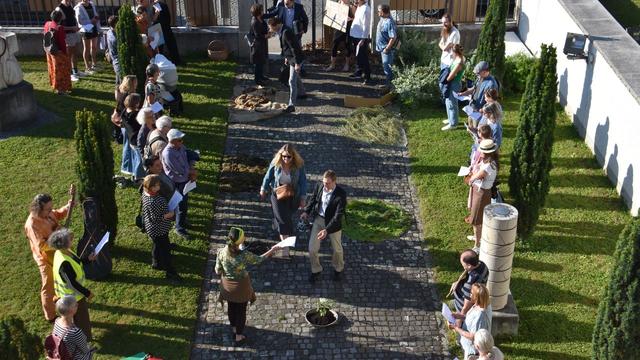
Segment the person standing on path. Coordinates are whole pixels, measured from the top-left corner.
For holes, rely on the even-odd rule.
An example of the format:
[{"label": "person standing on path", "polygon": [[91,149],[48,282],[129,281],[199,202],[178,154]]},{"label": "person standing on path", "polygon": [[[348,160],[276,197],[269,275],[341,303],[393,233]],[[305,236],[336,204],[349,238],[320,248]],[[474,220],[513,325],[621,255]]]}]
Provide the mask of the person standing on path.
[{"label": "person standing on path", "polygon": [[290,113],[295,112],[295,103],[297,99],[307,97],[300,75],[301,69],[301,65],[304,59],[302,50],[299,41],[297,41],[292,30],[282,24],[278,18],[273,18],[269,20],[269,25],[271,32],[280,34],[280,43],[284,60],[284,64],[289,66],[289,85],[290,91],[289,102],[285,112]]},{"label": "person standing on path", "polygon": [[[259,195],[261,200],[265,200],[268,193],[271,192],[270,200],[274,217],[274,221],[277,225],[280,241],[295,234],[292,217],[297,208],[304,208],[307,189],[307,181],[304,166],[304,161],[301,156],[291,144],[285,144],[278,151],[273,158],[267,171],[263,179]],[[288,247],[283,250],[283,257],[287,258],[290,256]]]},{"label": "person standing on path", "polygon": [[29,241],[33,257],[39,269],[42,284],[41,289],[41,303],[45,319],[51,322],[55,320],[56,316],[54,297],[54,279],[52,269],[55,250],[48,246],[47,241],[50,235],[59,228],[59,221],[67,217],[69,210],[73,205],[73,199],[70,199],[68,203],[64,207],[54,210],[51,196],[47,194],[39,194],[35,196],[30,205],[30,213],[27,219],[24,227],[25,233]]},{"label": "person standing on path", "polygon": [[244,232],[241,228],[235,227],[231,227],[227,240],[226,246],[218,250],[216,258],[215,273],[221,276],[220,291],[218,301],[222,302],[227,300],[228,315],[229,321],[233,331],[235,344],[236,346],[243,345],[247,338],[243,334],[246,322],[246,312],[248,302],[254,303],[256,298],[248,271],[246,269],[248,265],[256,265],[262,263],[264,259],[271,256],[279,248],[274,246],[260,256],[258,256],[248,251],[240,249],[240,245],[244,242],[245,238]]},{"label": "person standing on path", "polygon": [[254,40],[250,49],[250,59],[254,66],[254,82],[258,85],[264,86],[268,80],[264,74],[264,68],[268,58],[268,41],[269,31],[267,23],[263,18],[263,5],[256,3],[251,6],[251,12],[252,16],[250,32],[253,34]]},{"label": "person standing on path", "polygon": [[352,39],[356,58],[356,69],[354,73],[349,76],[352,78],[364,78],[363,85],[370,85],[371,71],[369,61],[369,48],[371,25],[371,9],[366,0],[357,0],[357,7],[349,34]]},{"label": "person standing on path", "polygon": [[349,71],[352,52],[352,43],[349,35],[356,7],[350,4],[350,0],[339,0],[341,4],[349,6],[348,15],[348,20],[346,26],[345,32],[334,29],[334,33],[332,41],[330,64],[325,70],[328,72],[333,71],[337,68],[336,65],[339,44],[344,44],[345,51],[344,49],[345,62],[342,71],[344,72]]},{"label": "person standing on path", "polygon": [[390,13],[390,5],[382,4],[378,6],[378,13],[380,20],[377,27],[376,38],[376,51],[380,52],[384,73],[386,77],[385,86],[385,92],[391,91],[392,87],[393,73],[391,67],[393,64],[396,53],[397,31],[397,27],[395,22]]},{"label": "person standing on path", "polygon": [[309,254],[311,265],[311,272],[309,276],[309,280],[312,284],[318,279],[323,269],[320,263],[319,254],[320,242],[328,237],[331,241],[331,245],[333,250],[332,262],[334,269],[333,281],[341,281],[344,265],[343,248],[341,243],[342,225],[342,220],[344,216],[347,200],[345,191],[336,183],[337,178],[334,170],[327,170],[323,175],[322,184],[318,184],[301,217],[304,221],[313,215],[314,219],[309,241]]}]

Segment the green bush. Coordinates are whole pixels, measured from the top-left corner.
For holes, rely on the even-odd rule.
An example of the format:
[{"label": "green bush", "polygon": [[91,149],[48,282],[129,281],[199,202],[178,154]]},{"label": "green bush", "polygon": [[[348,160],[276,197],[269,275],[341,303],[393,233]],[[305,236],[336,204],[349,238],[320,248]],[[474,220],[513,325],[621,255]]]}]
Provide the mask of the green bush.
[{"label": "green bush", "polygon": [[100,219],[110,233],[110,243],[113,244],[117,233],[118,214],[115,196],[115,184],[113,180],[114,172],[114,159],[110,134],[111,124],[106,114],[101,112],[97,115],[87,109],[76,112],[76,129],[74,135],[78,157],[76,165],[76,172],[80,180],[79,187],[80,199],[92,197],[98,200]]},{"label": "green bush", "polygon": [[145,70],[149,60],[142,43],[138,28],[135,22],[135,15],[130,5],[126,5],[120,7],[118,14],[119,19],[115,29],[116,36],[118,44],[118,55],[120,66],[120,74],[122,78],[127,75],[136,75],[138,82],[137,92],[144,95],[144,87],[146,78],[145,74]]},{"label": "green bush", "polygon": [[528,76],[536,61],[535,57],[528,56],[522,53],[519,53],[514,55],[508,56],[505,60],[505,69],[504,78],[502,84],[505,91],[516,94],[522,93],[525,89]]},{"label": "green bush", "polygon": [[439,67],[441,52],[437,41],[427,41],[426,37],[424,32],[415,30],[407,30],[401,29],[400,31],[401,45],[398,51],[397,57],[402,68],[412,65],[421,66],[429,66],[434,64]]},{"label": "green bush", "polygon": [[26,329],[23,321],[19,318],[15,316],[10,316],[0,320],[0,360],[38,360],[44,352],[43,340],[31,333]]},{"label": "green bush", "polygon": [[491,72],[499,81],[503,82],[504,68],[505,64],[505,43],[504,41],[506,29],[506,20],[508,8],[508,0],[494,0],[489,2],[486,14],[479,38],[477,47],[475,51],[472,63],[475,64],[481,61],[488,61]]},{"label": "green bush", "polygon": [[341,133],[346,136],[362,141],[390,145],[394,145],[399,143],[401,138],[401,122],[395,115],[380,105],[375,107],[362,107],[355,110],[350,116],[346,118],[346,122],[341,129]]},{"label": "green bush", "polygon": [[439,88],[439,65],[421,66],[411,65],[403,68],[394,67],[394,71],[395,77],[392,81],[396,92],[405,105],[412,106],[424,105],[439,102],[441,95]]}]

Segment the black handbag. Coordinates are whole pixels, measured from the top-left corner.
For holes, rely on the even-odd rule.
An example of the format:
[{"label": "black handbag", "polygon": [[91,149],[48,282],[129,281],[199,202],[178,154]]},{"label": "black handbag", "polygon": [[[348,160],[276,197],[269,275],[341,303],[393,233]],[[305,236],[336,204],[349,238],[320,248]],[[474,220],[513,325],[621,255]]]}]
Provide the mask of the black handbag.
[{"label": "black handbag", "polygon": [[135,223],[142,233],[146,233],[145,224],[144,226],[144,221],[142,213],[142,199],[140,202],[140,206],[139,211],[135,218]]}]

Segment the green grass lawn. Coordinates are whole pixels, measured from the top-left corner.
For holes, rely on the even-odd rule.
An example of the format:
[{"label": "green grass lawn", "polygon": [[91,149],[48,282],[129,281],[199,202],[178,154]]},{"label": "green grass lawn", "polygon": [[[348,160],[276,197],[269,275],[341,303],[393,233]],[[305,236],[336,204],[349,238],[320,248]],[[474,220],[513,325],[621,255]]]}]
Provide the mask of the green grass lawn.
[{"label": "green grass lawn", "polygon": [[372,199],[365,199],[363,200],[354,200],[349,202],[346,208],[347,218],[346,216],[344,231],[349,238],[362,241],[375,243],[392,238],[397,238],[406,232],[411,226],[412,218],[410,214],[397,206],[380,200]]},{"label": "green grass lawn", "polygon": [[640,0],[599,0],[604,6],[620,24],[624,27],[636,26],[640,25]]},{"label": "green grass lawn", "polygon": [[[103,282],[88,282],[87,286],[96,296],[90,307],[95,342],[99,348],[99,358],[117,358],[143,351],[151,352],[167,359],[183,359],[188,357],[196,319],[197,304],[207,256],[209,233],[219,169],[226,133],[226,105],[231,94],[235,65],[231,63],[214,63],[208,60],[191,58],[188,66],[179,68],[180,86],[185,102],[185,113],[174,121],[174,126],[186,133],[185,144],[193,149],[200,149],[202,159],[197,165],[199,172],[198,187],[190,197],[189,217],[193,228],[194,240],[185,241],[171,233],[172,241],[177,242],[181,249],[174,254],[174,264],[185,280],[181,286],[170,286],[164,278],[164,273],[152,270],[150,266],[151,240],[133,225],[139,202],[139,194],[135,188],[115,189],[119,215],[118,237],[113,251],[114,267],[112,275]],[[72,95],[67,97],[54,95],[49,87],[45,60],[41,58],[20,59],[26,80],[34,85],[37,100],[40,105],[58,115],[61,120],[29,131],[25,134],[0,141],[0,160],[4,173],[0,180],[3,196],[0,202],[0,231],[1,237],[0,260],[5,270],[3,294],[0,298],[0,317],[12,314],[22,317],[31,329],[44,337],[52,328],[43,318],[39,300],[40,278],[23,231],[30,200],[39,192],[52,193],[56,207],[67,202],[66,190],[71,182],[77,182],[75,171],[74,112],[83,108],[111,113],[113,106],[113,73],[108,63],[102,72],[74,84]],[[77,239],[82,236],[81,210],[73,215],[73,229]],[[113,143],[117,174],[120,166],[121,145]]]},{"label": "green grass lawn", "polygon": [[[498,344],[509,359],[590,359],[592,330],[595,322],[598,304],[608,280],[607,274],[612,262],[612,256],[619,233],[630,218],[625,206],[587,147],[578,136],[566,115],[559,113],[558,124],[556,129],[550,192],[533,238],[517,245],[511,284],[511,291],[516,301],[520,317],[519,336],[499,339]],[[471,226],[464,223],[468,188],[456,174],[459,166],[466,165],[471,141],[464,129],[451,132],[440,132],[441,122],[446,116],[444,109],[436,106],[408,112],[406,121],[412,169],[412,178],[418,189],[425,232],[425,246],[431,251],[435,263],[439,293],[444,296],[461,271],[458,258],[460,251],[473,245],[465,237],[472,234]],[[509,159],[515,137],[520,99],[511,97],[505,100],[504,142],[501,155],[500,188],[504,195],[508,195]]]}]

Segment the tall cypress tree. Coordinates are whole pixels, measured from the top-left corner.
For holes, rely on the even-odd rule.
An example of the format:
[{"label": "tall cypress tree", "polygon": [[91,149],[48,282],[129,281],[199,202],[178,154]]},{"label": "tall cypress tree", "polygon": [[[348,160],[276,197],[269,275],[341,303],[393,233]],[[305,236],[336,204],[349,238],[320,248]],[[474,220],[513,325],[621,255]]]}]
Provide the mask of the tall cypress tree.
[{"label": "tall cypress tree", "polygon": [[110,129],[111,125],[106,114],[101,112],[97,115],[87,109],[76,112],[76,130],[74,135],[78,157],[76,172],[80,180],[79,187],[80,199],[92,197],[98,200],[99,205],[100,219],[110,233],[110,241],[114,241],[117,233],[118,212],[115,199],[114,166],[113,153],[110,142]]},{"label": "tall cypress tree", "polygon": [[610,275],[610,280],[606,290],[604,299],[600,304],[593,336],[593,360],[625,360],[640,359],[640,307],[640,219],[633,219],[631,223],[624,229],[619,238],[614,256],[614,263]]},{"label": "tall cypress tree", "polygon": [[519,210],[518,227],[518,233],[523,238],[528,237],[532,232],[538,220],[540,207],[544,206],[545,200],[549,190],[549,172],[552,166],[551,160],[556,116],[555,106],[557,93],[556,56],[556,49],[551,45],[541,44],[541,55],[528,77],[525,91],[522,98],[517,131],[513,151],[511,155],[511,169],[509,177],[510,194],[514,199],[514,206]]},{"label": "tall cypress tree", "polygon": [[489,63],[492,74],[502,81],[505,67],[505,46],[504,41],[506,29],[506,20],[508,9],[508,0],[491,0],[489,3],[479,38],[477,47],[473,57],[472,66],[476,64],[480,61],[485,61]]},{"label": "tall cypress tree", "polygon": [[144,93],[145,75],[145,70],[149,60],[142,44],[141,36],[135,21],[135,15],[131,7],[126,4],[120,7],[118,14],[118,22],[115,29],[118,46],[118,57],[120,64],[120,75],[122,79],[127,75],[136,75],[138,82],[137,92],[142,94]]}]

